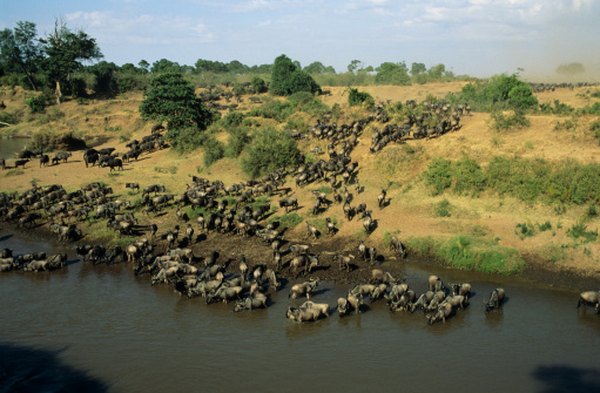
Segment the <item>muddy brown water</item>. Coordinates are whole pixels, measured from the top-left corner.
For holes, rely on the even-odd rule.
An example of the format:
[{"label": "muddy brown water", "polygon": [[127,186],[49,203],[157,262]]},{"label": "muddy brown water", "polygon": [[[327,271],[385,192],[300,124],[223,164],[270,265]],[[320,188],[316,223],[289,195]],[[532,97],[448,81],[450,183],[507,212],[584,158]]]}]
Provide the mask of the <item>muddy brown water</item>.
[{"label": "muddy brown water", "polygon": [[[600,392],[600,365],[597,358],[600,345],[600,317],[591,309],[576,311],[577,292],[556,290],[468,272],[443,271],[442,276],[446,281],[471,281],[475,291],[470,307],[445,323],[428,326],[422,313],[390,313],[383,303],[375,303],[363,314],[340,319],[334,312],[331,318],[311,324],[296,324],[284,319],[289,286],[275,295],[270,309],[234,314],[231,305],[220,304],[207,306],[202,300],[179,297],[166,287],[152,287],[147,278],[136,278],[125,264],[111,267],[91,266],[71,259],[67,269],[51,273],[3,273],[0,277],[0,328],[0,391],[33,391],[140,392],[199,391],[222,392],[245,391],[270,392],[363,392],[373,388],[377,391],[443,392]],[[43,240],[29,240],[22,235],[0,230],[0,248],[9,247],[18,252],[40,251],[59,252],[61,247]],[[509,297],[502,312],[484,313],[482,304],[489,291],[501,284]],[[322,285],[313,300],[333,304],[348,287],[327,282]],[[412,264],[405,267],[405,274],[417,291],[424,290],[429,268]],[[74,250],[68,249],[69,257],[74,258]]]}]

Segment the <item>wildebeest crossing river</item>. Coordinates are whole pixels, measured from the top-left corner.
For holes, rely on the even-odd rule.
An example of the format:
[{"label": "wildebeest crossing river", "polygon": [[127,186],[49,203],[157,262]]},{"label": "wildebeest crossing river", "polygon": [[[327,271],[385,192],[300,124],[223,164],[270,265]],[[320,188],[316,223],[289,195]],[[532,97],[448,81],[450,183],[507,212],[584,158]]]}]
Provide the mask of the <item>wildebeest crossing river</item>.
[{"label": "wildebeest crossing river", "polygon": [[[340,319],[336,315],[312,324],[297,324],[285,319],[288,287],[273,297],[273,305],[265,310],[233,313],[230,305],[216,304],[208,306],[200,299],[189,299],[175,295],[169,287],[150,287],[147,278],[136,278],[126,264],[111,266],[93,266],[78,262],[54,273],[4,274],[0,276],[2,338],[0,342],[0,391],[24,390],[137,392],[142,391],[206,391],[217,392],[250,391],[294,392],[319,391],[337,392],[392,391],[429,392],[558,392],[600,391],[600,369],[597,352],[600,347],[600,318],[592,309],[576,310],[577,293],[539,287],[464,272],[446,271],[442,273],[447,281],[471,281],[475,294],[468,309],[445,323],[429,326],[421,313],[390,313],[384,303],[374,303],[367,312]],[[0,235],[0,248],[9,247],[20,253],[35,250],[59,252],[58,246],[3,231]],[[488,293],[499,284],[506,289],[508,299],[502,312],[485,313],[482,304]],[[324,282],[314,299],[332,305],[348,288]],[[407,265],[405,274],[418,290],[424,290],[428,271],[417,265]]]}]

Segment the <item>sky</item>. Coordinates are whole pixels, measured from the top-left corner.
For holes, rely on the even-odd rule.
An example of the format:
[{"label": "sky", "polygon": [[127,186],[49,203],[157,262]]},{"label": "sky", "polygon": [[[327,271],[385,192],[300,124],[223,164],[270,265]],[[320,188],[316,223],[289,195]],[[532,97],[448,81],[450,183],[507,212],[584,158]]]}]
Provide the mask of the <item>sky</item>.
[{"label": "sky", "polygon": [[315,60],[332,66],[339,72],[346,71],[348,64],[355,59],[376,67],[383,62],[423,62],[428,67],[441,63],[456,74],[479,76],[518,72],[531,78],[556,76],[555,69],[561,64],[576,62],[584,64],[587,77],[600,78],[600,0],[354,0],[95,0],[0,0],[0,29],[13,28],[18,21],[25,20],[36,23],[40,36],[52,31],[55,20],[60,19],[72,29],[82,29],[97,40],[105,59],[120,65],[128,62],[136,64],[142,59],[152,62],[164,58],[183,64],[193,65],[199,58],[227,62],[236,59],[247,65],[269,64],[282,53],[306,66]]}]

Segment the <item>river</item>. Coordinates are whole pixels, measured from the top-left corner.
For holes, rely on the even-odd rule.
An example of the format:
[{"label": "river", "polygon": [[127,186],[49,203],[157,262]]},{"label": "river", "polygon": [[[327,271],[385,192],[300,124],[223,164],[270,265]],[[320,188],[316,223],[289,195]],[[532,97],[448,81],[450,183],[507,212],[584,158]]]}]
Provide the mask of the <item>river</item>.
[{"label": "river", "polygon": [[[445,323],[428,326],[422,313],[390,313],[384,303],[375,303],[366,313],[341,319],[334,313],[329,319],[302,326],[285,319],[289,286],[273,297],[273,304],[269,309],[233,314],[231,305],[219,304],[207,306],[202,299],[181,298],[166,287],[152,287],[146,277],[135,277],[125,264],[111,267],[86,265],[72,259],[66,270],[50,273],[1,273],[0,278],[0,322],[2,329],[0,344],[0,393],[26,387],[20,391],[152,392],[188,391],[211,392],[255,391],[260,392],[362,392],[372,389],[378,392],[563,392],[600,391],[600,364],[597,357],[600,344],[600,317],[591,309],[576,311],[577,293],[553,289],[463,272],[443,271],[445,281],[471,281],[475,292],[470,307]],[[0,230],[0,248],[9,247],[18,252],[40,251],[57,252],[61,247],[42,240],[29,240],[20,235]],[[482,304],[489,291],[501,284],[509,295],[502,312],[485,313]],[[332,305],[347,288],[324,282],[314,299]],[[409,265],[404,272],[417,291],[424,290],[428,270],[416,265]]]},{"label": "river", "polygon": [[6,159],[15,157],[15,153],[22,151],[23,149],[30,140],[30,138],[7,138],[9,139],[0,138],[0,159],[2,158]]}]

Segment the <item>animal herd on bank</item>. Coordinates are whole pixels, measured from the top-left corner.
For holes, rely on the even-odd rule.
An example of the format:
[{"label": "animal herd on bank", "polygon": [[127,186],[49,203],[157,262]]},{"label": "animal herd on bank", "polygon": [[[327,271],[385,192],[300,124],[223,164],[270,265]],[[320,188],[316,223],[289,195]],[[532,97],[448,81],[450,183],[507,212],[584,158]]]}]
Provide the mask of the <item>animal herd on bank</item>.
[{"label": "animal herd on bank", "polygon": [[[370,151],[375,154],[389,143],[405,143],[408,138],[435,137],[460,128],[460,117],[468,113],[468,108],[436,103],[419,106],[419,114],[400,124],[389,124],[389,117],[379,108],[377,114],[351,123],[338,125],[325,117],[305,132],[294,134],[295,139],[310,138],[326,141],[325,156],[311,162],[302,158],[291,168],[279,168],[261,179],[227,185],[220,181],[193,176],[184,193],[170,193],[163,184],[126,183],[123,189],[138,197],[133,202],[103,183],[95,181],[69,193],[62,185],[34,186],[21,193],[0,193],[0,220],[24,228],[44,227],[61,242],[79,242],[75,251],[85,263],[99,264],[128,263],[136,275],[147,275],[153,285],[169,285],[178,293],[189,298],[202,297],[207,302],[235,302],[234,311],[269,307],[272,295],[290,283],[290,305],[285,315],[291,320],[306,322],[329,316],[332,309],[328,304],[316,303],[310,298],[321,281],[316,277],[336,264],[341,272],[358,281],[358,272],[371,269],[371,279],[357,283],[336,303],[339,316],[366,311],[366,298],[370,303],[385,299],[392,312],[423,311],[429,323],[442,322],[468,307],[473,294],[468,283],[445,286],[438,276],[429,277],[427,292],[418,293],[404,279],[397,279],[377,266],[386,258],[367,238],[379,226],[373,210],[365,200],[359,200],[364,189],[358,178],[360,167],[351,155],[367,125],[375,121],[387,124],[383,131],[374,131]],[[315,220],[306,222],[306,240],[318,244],[324,235],[335,236],[339,228],[330,215],[335,208],[349,222],[359,218],[365,237],[353,250],[318,251],[318,247],[286,238],[286,227],[274,215],[278,208],[288,213],[300,209],[306,201],[301,201],[294,191],[312,185],[320,185],[313,193],[312,217],[324,217],[322,228]],[[83,155],[85,166],[98,165],[121,170],[124,161],[166,147],[159,126],[141,140],[127,143],[128,151],[117,156],[112,148],[86,150]],[[203,249],[203,240],[215,233],[249,239],[255,246],[268,250],[269,257],[253,264],[243,255],[224,256],[218,249]],[[48,271],[63,268],[68,260],[64,254],[49,256],[40,253],[13,257],[11,250],[3,250],[0,271]],[[107,229],[132,240],[126,244],[107,247],[101,244],[83,244],[86,235],[81,228],[92,223],[105,223]],[[505,298],[504,289],[498,288],[491,292],[485,304],[486,311],[499,309]],[[389,242],[389,251],[397,261],[407,256],[407,249],[395,235]],[[599,292],[583,292],[578,304],[592,305],[599,312]],[[379,210],[385,209],[393,200],[383,188],[375,201]],[[51,161],[66,162],[71,155],[58,152]],[[153,217],[171,217],[161,230]],[[293,284],[301,275],[314,278]],[[294,303],[303,296],[307,300],[299,306]],[[416,104],[407,102],[407,109],[416,109]]]}]

